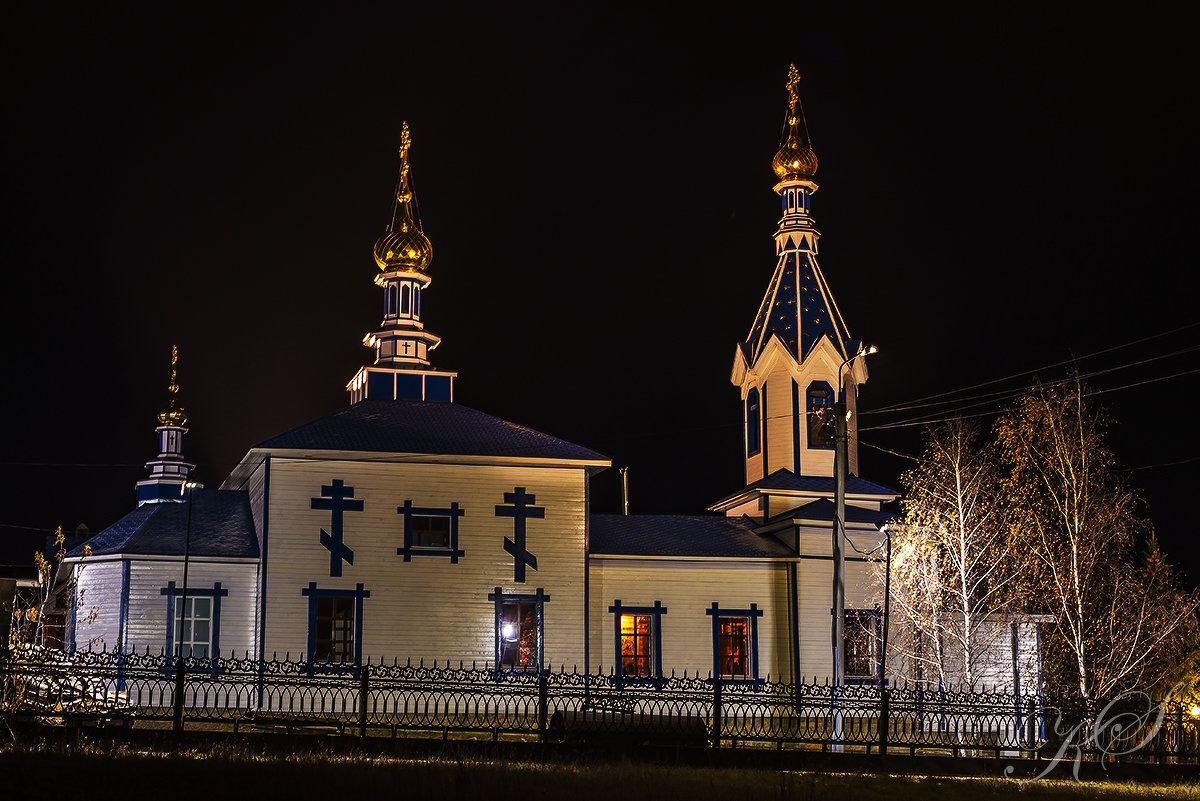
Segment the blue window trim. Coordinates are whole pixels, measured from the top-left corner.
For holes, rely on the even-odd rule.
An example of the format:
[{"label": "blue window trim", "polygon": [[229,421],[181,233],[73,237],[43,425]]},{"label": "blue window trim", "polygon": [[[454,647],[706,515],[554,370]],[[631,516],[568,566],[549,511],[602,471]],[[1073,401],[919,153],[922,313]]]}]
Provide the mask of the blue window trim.
[{"label": "blue window trim", "polygon": [[[207,597],[212,599],[211,645],[209,655],[210,669],[216,671],[219,663],[220,645],[221,598],[228,596],[228,590],[223,589],[220,582],[214,582],[211,589],[188,586],[186,594],[187,598]],[[166,619],[167,623],[165,652],[169,661],[173,661],[175,652],[174,633],[175,615],[175,596],[183,596],[183,588],[177,586],[174,581],[169,581],[167,585],[160,589],[160,595],[166,596]]]},{"label": "blue window trim", "polygon": [[[663,684],[662,664],[662,651],[661,618],[669,610],[657,599],[651,607],[639,607],[623,606],[619,598],[607,610],[614,615],[614,676],[617,686],[628,684],[652,684],[658,688]],[[626,614],[633,615],[652,615],[651,637],[653,646],[653,655],[652,676],[648,678],[640,677],[624,677],[621,655],[621,617]]]},{"label": "blue window trim", "polygon": [[813,409],[810,399],[810,394],[814,388],[824,388],[828,399],[828,408],[831,414],[836,402],[836,395],[828,382],[822,381],[813,381],[807,387],[804,395],[805,407],[806,430],[809,448],[816,450],[834,450],[836,443],[831,440],[830,445],[814,445],[812,441],[812,428],[810,418]]},{"label": "blue window trim", "polygon": [[[725,684],[739,684],[752,685],[757,689],[765,683],[760,677],[758,659],[758,618],[763,616],[763,610],[759,609],[755,603],[751,603],[748,609],[721,608],[717,602],[713,602],[710,608],[704,612],[712,618],[713,681],[719,681]],[[751,679],[726,679],[721,677],[720,668],[719,639],[719,622],[721,617],[744,617],[750,621],[750,632],[749,655],[751,666]]]},{"label": "blue window trim", "polygon": [[[494,673],[498,679],[501,675],[514,673],[525,674],[533,673],[540,675],[548,673],[544,656],[544,604],[550,601],[550,595],[544,592],[544,588],[538,587],[533,594],[525,593],[504,593],[502,587],[497,586],[487,597],[489,601],[494,601],[494,655],[495,663]],[[516,668],[506,668],[501,665],[502,657],[502,635],[501,631],[502,611],[504,602],[536,603],[537,650],[538,668],[533,671]]]},{"label": "blue window trim", "polygon": [[[355,589],[319,589],[315,582],[310,582],[307,588],[301,590],[302,595],[308,598],[307,671],[309,675],[316,673],[357,673],[362,661],[363,600],[370,596],[370,591],[365,590],[362,583],[357,584]],[[354,662],[350,665],[343,663],[324,663],[315,660],[316,600],[322,597],[350,597],[355,599]]]},{"label": "blue window trim", "polygon": [[[451,564],[457,564],[460,557],[465,556],[465,552],[458,548],[458,520],[466,513],[457,502],[452,502],[448,508],[414,507],[412,501],[406,499],[402,506],[397,507],[397,513],[404,515],[403,528],[403,547],[397,548],[396,553],[403,556],[403,561],[409,562],[413,556],[449,557]],[[448,517],[450,521],[450,540],[448,549],[419,547],[413,545],[412,522],[413,515]]]},{"label": "blue window trim", "polygon": [[793,424],[792,440],[793,450],[793,473],[797,476],[803,476],[801,460],[801,435],[800,431],[802,414],[799,386],[797,382],[793,379],[791,383],[792,396]]},{"label": "blue window trim", "polygon": [[761,411],[759,390],[753,386],[748,392],[745,404],[746,452],[748,457],[759,453],[761,446],[761,433],[760,429]]}]

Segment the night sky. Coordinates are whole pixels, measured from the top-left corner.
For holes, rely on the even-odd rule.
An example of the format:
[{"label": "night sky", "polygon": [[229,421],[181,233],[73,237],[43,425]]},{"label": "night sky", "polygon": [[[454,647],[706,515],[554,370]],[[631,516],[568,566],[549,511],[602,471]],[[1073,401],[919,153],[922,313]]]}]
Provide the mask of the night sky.
[{"label": "night sky", "polygon": [[[133,485],[154,453],[154,415],[164,404],[171,344],[181,346],[180,378],[191,431],[184,445],[201,481],[214,488],[253,444],[348,403],[344,386],[370,353],[359,342],[382,316],[371,247],[389,220],[402,119],[413,127],[412,177],[426,234],[435,246],[423,319],[444,341],[432,361],[457,372],[456,401],[599,450],[630,469],[632,511],[693,513],[742,486],[740,404],[729,377],[736,341],[746,336],[774,266],[772,235],[779,214],[770,162],[780,140],[788,62],[798,64],[802,101],[820,166],[812,212],[822,233],[820,263],[853,334],[880,347],[861,395],[862,475],[894,487],[907,461],[866,445],[910,455],[920,450],[920,427],[874,428],[965,405],[872,414],[873,410],[1014,375],[965,394],[1022,388],[1032,373],[1056,379],[1073,356],[1101,394],[1095,398],[1117,419],[1110,442],[1144,496],[1162,542],[1178,564],[1198,559],[1192,498],[1200,476],[1196,398],[1200,326],[1185,235],[1196,211],[1194,20],[1150,16],[1147,4],[1105,19],[1003,5],[935,13],[902,6],[825,14],[791,3],[786,11],[677,15],[664,11],[467,10],[441,17],[399,13],[283,9],[271,14],[163,16],[107,6],[84,12],[22,10],[3,30],[5,145],[5,423],[0,563],[14,560],[38,530],[86,523],[95,533],[134,507]],[[618,510],[618,476],[610,470],[593,482],[594,511]]]}]

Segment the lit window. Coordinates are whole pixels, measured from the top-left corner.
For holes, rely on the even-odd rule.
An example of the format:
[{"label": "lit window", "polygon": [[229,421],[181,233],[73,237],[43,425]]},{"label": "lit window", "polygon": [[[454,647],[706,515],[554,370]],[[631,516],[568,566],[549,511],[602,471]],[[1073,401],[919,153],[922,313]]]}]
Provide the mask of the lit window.
[{"label": "lit window", "polygon": [[847,609],[844,614],[843,633],[845,674],[847,678],[870,678],[875,676],[877,667],[878,629],[879,618],[876,610],[856,609]]},{"label": "lit window", "polygon": [[539,667],[538,652],[539,639],[538,632],[536,603],[525,601],[510,601],[503,603],[500,622],[501,654],[500,666],[505,668],[525,670],[535,670]]},{"label": "lit window", "polygon": [[748,619],[743,617],[719,617],[718,652],[719,675],[723,678],[745,679],[751,676],[749,636],[750,627]]},{"label": "lit window", "polygon": [[751,388],[746,398],[746,443],[747,455],[752,455],[758,453],[760,447],[759,442],[760,424],[759,401],[759,393],[757,388]]},{"label": "lit window", "polygon": [[449,548],[451,543],[451,518],[442,516],[418,515],[414,514],[412,518],[412,543],[414,547],[435,548]]},{"label": "lit window", "polygon": [[833,392],[829,385],[823,382],[815,382],[808,387],[807,395],[808,444],[809,448],[834,448]]},{"label": "lit window", "polygon": [[651,634],[653,617],[649,615],[620,615],[620,648],[621,676],[647,678],[653,675],[652,662]]},{"label": "lit window", "polygon": [[354,645],[356,600],[352,597],[317,597],[315,601],[314,662],[349,663],[355,661],[355,649]]},{"label": "lit window", "polygon": [[189,597],[185,599],[177,596],[174,600],[175,612],[175,631],[174,638],[177,652],[185,658],[208,658],[211,652],[211,639],[213,618],[212,614],[213,608],[212,597]]}]

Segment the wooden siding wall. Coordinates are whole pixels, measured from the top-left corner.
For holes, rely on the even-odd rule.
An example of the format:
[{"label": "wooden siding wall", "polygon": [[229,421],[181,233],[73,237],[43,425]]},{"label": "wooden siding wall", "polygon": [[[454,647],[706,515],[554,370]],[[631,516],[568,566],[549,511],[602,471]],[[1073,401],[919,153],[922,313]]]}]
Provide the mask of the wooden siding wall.
[{"label": "wooden siding wall", "polygon": [[[584,593],[585,470],[581,468],[528,467],[309,460],[271,457],[265,631],[265,653],[307,654],[309,599],[301,593],[314,581],[319,589],[353,590],[360,583],[371,595],[364,600],[362,648],[363,658],[495,661],[495,603],[487,598],[497,585],[507,594],[533,594],[539,586],[551,598],[545,605],[545,660],[554,665],[583,665]],[[414,556],[407,563],[395,551],[403,545],[403,516],[396,511],[408,499],[415,507],[446,508],[456,501],[465,513],[459,520],[458,547],[465,552],[456,565],[446,556]],[[343,564],[341,577],[330,576],[330,552],[319,543],[320,531],[330,529],[330,511],[311,509],[311,502],[333,479],[341,479],[365,505],[362,511],[344,512],[344,542],[354,552],[354,564]],[[543,519],[527,520],[527,549],[537,558],[537,570],[528,568],[524,584],[514,581],[514,558],[504,550],[504,539],[514,537],[514,518],[497,516],[495,510],[516,487],[524,487],[545,510]]]},{"label": "wooden siding wall", "polygon": [[713,669],[712,617],[705,612],[715,601],[723,609],[748,609],[753,602],[764,613],[758,620],[758,669],[760,678],[791,678],[790,641],[788,635],[787,570],[785,564],[761,562],[704,562],[700,561],[607,559],[595,557],[591,569],[591,668],[608,672],[615,663],[615,615],[608,610],[618,598],[624,606],[652,607],[657,600],[668,610],[661,620],[662,667],[664,674],[687,672],[708,675]]},{"label": "wooden siding wall", "polygon": [[[255,611],[257,607],[257,579],[258,565],[254,563],[220,563],[191,561],[188,570],[188,586],[190,590],[212,590],[216,581],[228,594],[221,598],[219,651],[221,655],[256,656],[256,644],[254,634]],[[130,571],[126,644],[139,651],[160,652],[166,644],[169,609],[167,597],[160,592],[172,581],[181,589],[183,580],[183,561],[147,560],[131,560]]]},{"label": "wooden siding wall", "polygon": [[794,423],[793,418],[795,411],[792,406],[792,380],[789,371],[781,369],[773,372],[765,387],[764,395],[768,414],[766,421],[764,438],[767,444],[767,453],[766,476],[782,468],[793,470],[794,463],[793,448]]},{"label": "wooden siding wall", "polygon": [[111,650],[118,647],[120,635],[118,631],[122,589],[122,564],[120,560],[85,560],[74,567],[76,580],[74,645],[79,650]]}]

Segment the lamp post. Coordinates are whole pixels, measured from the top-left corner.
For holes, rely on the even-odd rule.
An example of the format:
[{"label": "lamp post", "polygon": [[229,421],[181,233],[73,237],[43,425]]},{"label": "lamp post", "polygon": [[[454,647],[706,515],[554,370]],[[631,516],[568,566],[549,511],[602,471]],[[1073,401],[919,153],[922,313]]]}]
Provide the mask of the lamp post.
[{"label": "lamp post", "polygon": [[864,345],[857,352],[843,361],[838,370],[838,396],[834,409],[835,431],[835,512],[832,535],[833,586],[831,635],[833,659],[832,686],[833,739],[839,742],[842,738],[842,721],[838,703],[839,689],[844,679],[844,556],[842,548],[842,538],[845,532],[845,496],[848,455],[848,413],[845,398],[844,369],[857,358],[876,353],[878,348]]},{"label": "lamp post", "polygon": [[[185,672],[183,650],[183,627],[179,624],[179,636],[176,645],[176,668],[173,719],[173,730],[178,732],[183,730],[183,705],[185,686]],[[185,533],[183,578],[181,591],[180,612],[178,618],[181,624],[186,614],[190,549],[192,502],[194,491],[199,485],[195,482],[186,482],[183,487],[188,491],[187,510],[187,520]],[[172,609],[171,626],[176,627],[176,610]]]}]

